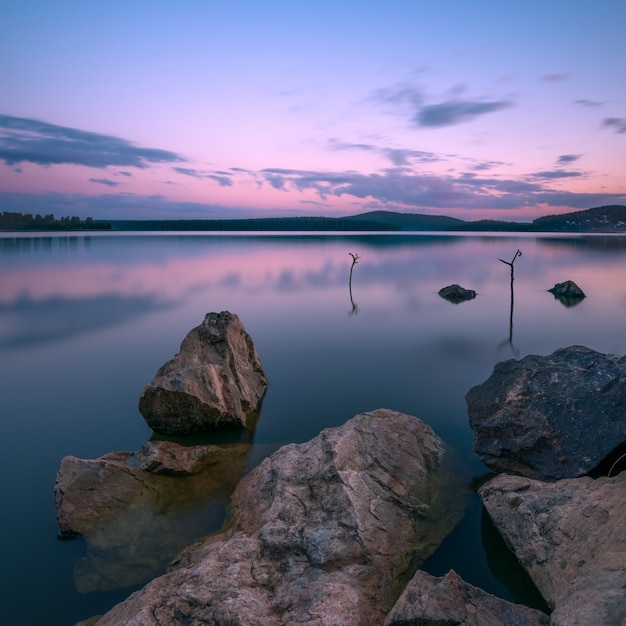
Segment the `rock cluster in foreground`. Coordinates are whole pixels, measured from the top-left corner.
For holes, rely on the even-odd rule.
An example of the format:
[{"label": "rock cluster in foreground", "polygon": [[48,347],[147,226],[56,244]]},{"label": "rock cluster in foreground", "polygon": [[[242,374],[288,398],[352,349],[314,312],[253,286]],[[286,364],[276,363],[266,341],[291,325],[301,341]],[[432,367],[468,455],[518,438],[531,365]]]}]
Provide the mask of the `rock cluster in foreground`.
[{"label": "rock cluster in foreground", "polygon": [[382,623],[404,586],[421,562],[430,555],[460,518],[462,498],[445,467],[447,452],[441,440],[418,418],[382,409],[356,416],[340,427],[327,429],[309,443],[287,445],[268,458],[240,482],[232,497],[233,526],[226,532],[209,538],[185,550],[171,572],[154,580],[101,618],[97,625],[236,624],[244,625],[329,624],[369,625]]},{"label": "rock cluster in foreground", "polygon": [[170,434],[191,434],[226,427],[253,428],[253,416],[258,410],[268,385],[261,363],[254,344],[237,315],[226,311],[208,313],[202,323],[190,331],[183,341],[178,354],[160,368],[151,382],[144,388],[139,401],[139,410],[152,430]]}]

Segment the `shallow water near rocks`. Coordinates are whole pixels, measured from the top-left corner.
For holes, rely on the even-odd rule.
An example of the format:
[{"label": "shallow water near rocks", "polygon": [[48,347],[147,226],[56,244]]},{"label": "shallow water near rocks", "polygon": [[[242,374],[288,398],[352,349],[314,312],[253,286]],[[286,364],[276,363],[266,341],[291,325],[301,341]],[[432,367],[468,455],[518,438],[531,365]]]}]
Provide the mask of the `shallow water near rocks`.
[{"label": "shallow water near rocks", "polygon": [[[134,451],[154,436],[137,410],[139,395],[160,366],[177,352],[183,337],[211,311],[228,310],[238,314],[255,344],[270,383],[253,436],[247,463],[248,470],[284,443],[308,441],[326,427],[340,425],[358,413],[384,407],[421,417],[465,462],[467,485],[475,485],[489,473],[474,453],[464,397],[468,390],[488,378],[497,362],[578,344],[606,353],[626,354],[626,237],[616,236],[473,234],[168,234],[20,235],[0,233],[0,371],[5,448],[0,463],[5,482],[1,540],[3,601],[0,605],[0,623],[68,625],[107,610],[137,588],[134,566],[112,548],[99,555],[111,567],[106,590],[94,584],[87,546],[83,540],[59,541],[54,508],[54,480],[62,457],[95,458],[112,451]],[[537,605],[541,599],[498,537],[476,496],[460,524],[422,568],[438,576],[453,568],[469,582],[505,598]],[[196,534],[218,530],[225,516],[223,499],[179,512]],[[574,280],[587,295],[582,301],[563,303],[546,290],[565,280]],[[440,289],[452,283],[477,292],[476,299],[454,304],[437,295]],[[516,258],[512,298],[509,267],[498,260],[512,260],[518,248],[523,255]],[[359,255],[350,283],[351,252]],[[235,441],[239,436],[230,432],[221,439]]]}]

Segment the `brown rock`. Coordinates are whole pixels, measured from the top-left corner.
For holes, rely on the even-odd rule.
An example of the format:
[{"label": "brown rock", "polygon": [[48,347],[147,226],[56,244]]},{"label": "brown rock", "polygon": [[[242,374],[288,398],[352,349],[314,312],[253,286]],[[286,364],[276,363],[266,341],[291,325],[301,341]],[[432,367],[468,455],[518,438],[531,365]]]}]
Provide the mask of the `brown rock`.
[{"label": "brown rock", "polygon": [[443,577],[435,577],[423,571],[418,571],[406,587],[398,601],[385,620],[384,626],[407,626],[411,625],[428,626],[452,625],[457,626],[548,626],[551,618],[540,611],[506,601],[471,585],[462,580],[455,571],[451,570]]},{"label": "brown rock", "polygon": [[196,433],[222,427],[241,427],[251,429],[255,426],[254,420],[268,385],[260,360],[252,340],[236,314],[225,311],[220,313],[208,313],[202,323],[190,331],[181,344],[180,352],[160,368],[152,381],[144,388],[139,401],[139,410],[150,427],[157,432],[184,434]]},{"label": "brown rock", "polygon": [[549,483],[502,474],[485,484],[479,491],[487,510],[506,542],[514,552],[553,611],[551,624],[555,626],[617,626],[626,622],[626,472],[615,477],[594,479],[586,477]]},{"label": "brown rock", "polygon": [[62,459],[55,486],[56,517],[61,535],[80,534],[86,539],[88,553],[75,564],[75,583],[80,592],[131,586],[145,582],[164,572],[169,562],[184,548],[195,540],[220,528],[223,522],[225,508],[229,497],[245,470],[251,444],[213,445],[186,447],[170,442],[147,442],[138,453],[114,452],[94,460],[85,460],[70,456]]},{"label": "brown rock", "polygon": [[287,445],[268,458],[241,481],[232,497],[233,524],[229,531],[200,542],[185,551],[171,572],[158,578],[103,616],[98,626],[117,625],[236,624],[250,626],[289,624],[340,624],[361,625],[380,624],[416,568],[436,547],[458,520],[464,503],[459,486],[452,483],[460,474],[457,468],[448,472],[449,455],[440,439],[418,418],[382,409],[356,416],[341,427],[327,429],[309,443]]}]

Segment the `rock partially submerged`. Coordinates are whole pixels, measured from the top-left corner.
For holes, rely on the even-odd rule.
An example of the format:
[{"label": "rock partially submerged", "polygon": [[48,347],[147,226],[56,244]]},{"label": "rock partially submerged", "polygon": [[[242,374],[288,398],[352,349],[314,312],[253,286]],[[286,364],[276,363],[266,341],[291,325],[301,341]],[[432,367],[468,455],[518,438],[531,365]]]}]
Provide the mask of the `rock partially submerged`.
[{"label": "rock partially submerged", "polygon": [[584,291],[573,281],[569,280],[564,282],[555,284],[555,287],[547,290],[551,293],[561,302],[566,306],[571,306],[578,303],[586,297]]},{"label": "rock partially submerged", "polygon": [[487,510],[508,544],[527,571],[553,611],[550,623],[554,626],[613,626],[626,623],[626,487],[626,471],[615,477],[594,479],[586,477],[548,483],[503,474],[486,483],[479,491]]},{"label": "rock partially submerged", "polygon": [[518,474],[542,480],[571,478],[587,474],[626,440],[626,358],[603,354],[582,346],[573,346],[558,350],[546,357],[531,355],[519,360],[508,360],[497,364],[488,380],[470,390],[466,396],[470,425],[474,432],[474,449],[485,464],[494,471]]},{"label": "rock partially submerged", "polygon": [[453,284],[443,288],[438,292],[440,296],[449,301],[454,303],[458,303],[476,298],[476,292],[473,290],[466,289],[457,284]]},{"label": "rock partially submerged", "polygon": [[111,589],[144,583],[165,571],[168,563],[185,547],[199,538],[222,527],[227,500],[245,471],[250,447],[249,442],[223,446],[209,445],[186,447],[172,442],[156,441],[147,443],[137,452],[113,452],[97,459],[89,460],[69,456],[62,459],[55,484],[56,520],[62,535],[81,534],[87,542],[87,554],[76,563],[74,573],[76,586],[80,592]]},{"label": "rock partially submerged", "polygon": [[423,571],[418,571],[406,587],[397,603],[384,621],[384,626],[406,626],[410,625],[429,626],[453,625],[458,626],[549,626],[550,617],[538,610],[512,603],[488,593],[463,581],[454,571],[450,570],[444,577],[435,577]]},{"label": "rock partially submerged", "polygon": [[160,368],[152,381],[144,389],[139,401],[139,409],[147,423],[154,431],[172,434],[187,434],[207,431],[222,427],[241,427],[251,429],[254,425],[253,415],[257,412],[268,385],[260,360],[253,342],[237,315],[226,311],[219,313],[208,313],[201,324],[190,331],[183,341],[178,354]]},{"label": "rock partially submerged", "polygon": [[354,626],[380,624],[417,567],[439,544],[460,518],[463,498],[451,479],[458,480],[459,472],[445,472],[449,456],[442,441],[418,418],[388,410],[381,409],[356,416],[341,427],[327,429],[308,443],[287,445],[265,460],[239,483],[232,497],[233,524],[228,531],[201,541],[187,549],[168,574],[161,576],[111,610],[97,623],[101,626],[125,624],[160,625],[225,623],[267,626],[283,624],[350,624]]}]

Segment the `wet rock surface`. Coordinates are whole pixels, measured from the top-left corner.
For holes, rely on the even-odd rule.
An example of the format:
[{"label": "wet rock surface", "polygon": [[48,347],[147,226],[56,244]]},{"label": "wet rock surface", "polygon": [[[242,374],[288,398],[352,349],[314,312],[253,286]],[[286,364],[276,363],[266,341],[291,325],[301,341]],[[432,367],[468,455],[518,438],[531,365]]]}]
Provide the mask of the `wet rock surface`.
[{"label": "wet rock surface", "polygon": [[465,500],[458,482],[460,472],[447,470],[450,455],[443,443],[426,424],[414,417],[384,409],[357,415],[341,427],[327,429],[308,443],[286,445],[264,461],[240,482],[232,496],[232,526],[225,532],[200,541],[184,551],[169,573],[157,578],[101,618],[99,625],[245,624],[250,626],[303,623],[367,625],[381,623],[422,560],[429,556],[459,520]]},{"label": "wet rock surface", "polygon": [[520,360],[509,360],[497,364],[488,380],[469,390],[466,396],[470,425],[474,432],[474,449],[486,465],[496,472],[512,473],[542,480],[554,480],[586,475],[626,439],[626,357],[603,354],[582,346],[573,346],[560,349],[547,356],[530,355]]},{"label": "wet rock surface", "polygon": [[188,447],[165,441],[148,442],[137,452],[114,452],[92,460],[69,456],[63,459],[58,470],[55,486],[56,517],[60,532],[65,536],[79,534],[86,540],[87,554],[76,562],[74,570],[75,585],[80,592],[121,588],[144,583],[165,571],[169,562],[187,545],[222,526],[228,499],[245,470],[251,444],[241,443],[224,446],[209,445]]},{"label": "wet rock surface", "polygon": [[160,368],[151,382],[144,388],[139,401],[139,409],[147,423],[154,431],[172,434],[190,434],[232,427],[253,429],[259,408],[268,385],[259,356],[253,342],[237,315],[226,311],[219,313],[208,313],[202,323],[190,331],[183,341],[178,354]]},{"label": "wet rock surface", "polygon": [[552,609],[551,622],[554,626],[613,626],[626,623],[626,482],[626,471],[615,477],[594,479],[586,477],[549,483],[502,474],[483,485],[479,493],[493,521]]}]

